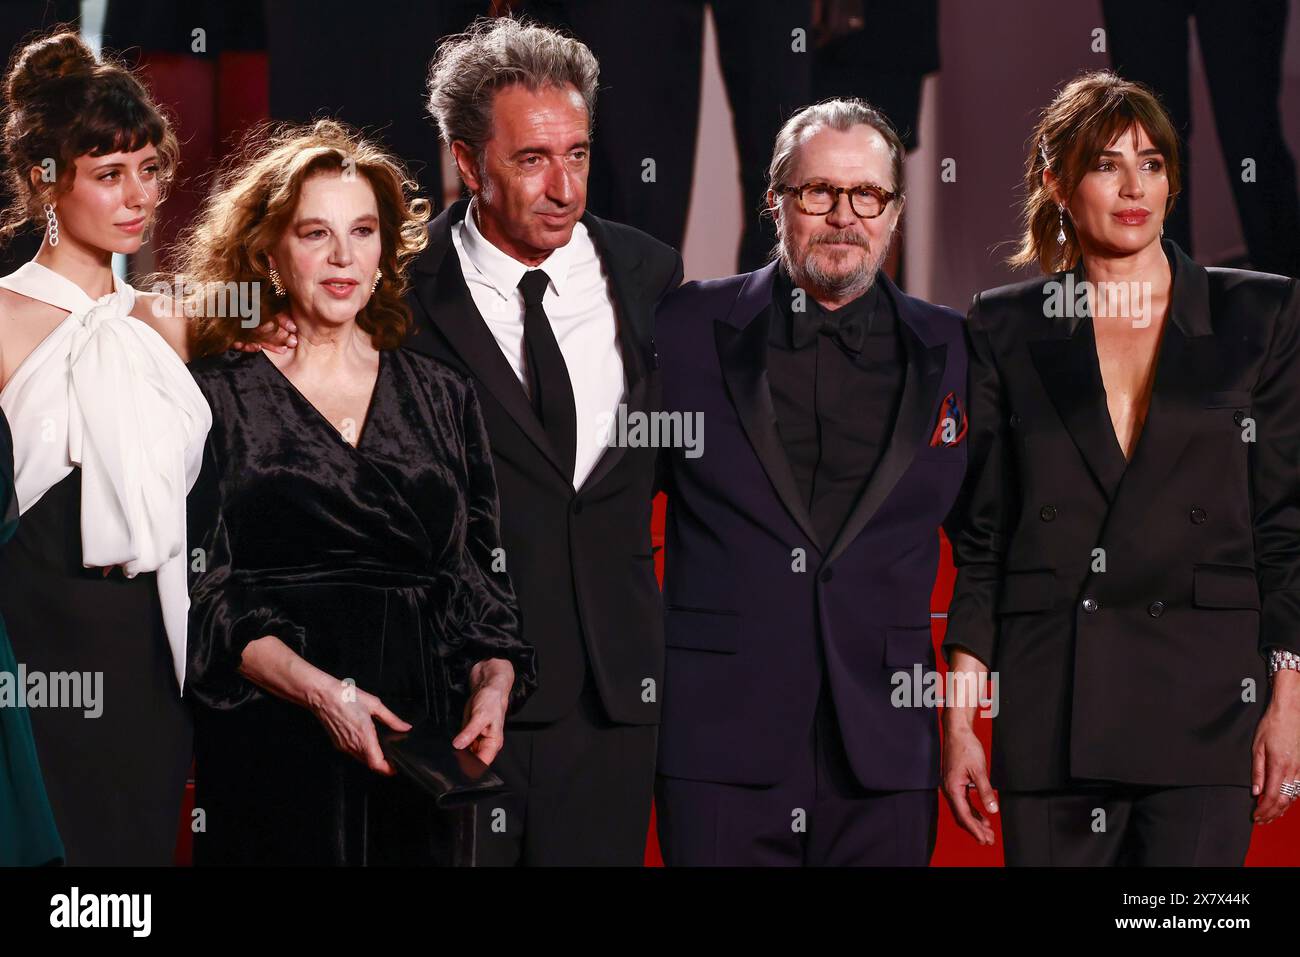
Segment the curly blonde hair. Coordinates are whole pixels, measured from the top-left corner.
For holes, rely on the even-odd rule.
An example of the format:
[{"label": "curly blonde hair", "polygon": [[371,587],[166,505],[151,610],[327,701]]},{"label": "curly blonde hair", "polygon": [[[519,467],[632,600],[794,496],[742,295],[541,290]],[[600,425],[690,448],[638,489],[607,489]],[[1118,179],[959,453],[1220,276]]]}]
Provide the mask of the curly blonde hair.
[{"label": "curly blonde hair", "polygon": [[[1178,136],[1170,118],[1154,92],[1142,84],[1126,80],[1109,70],[1085,73],[1066,84],[1044,110],[1032,133],[1025,173],[1026,196],[1022,205],[1022,236],[1017,250],[1007,261],[1012,267],[1037,266],[1045,275],[1073,268],[1082,253],[1072,220],[1066,215],[1062,226],[1054,194],[1043,182],[1044,169],[1051,169],[1067,202],[1100,153],[1120,134],[1141,127],[1164,158],[1169,191],[1163,216],[1167,218],[1181,189]],[[1063,227],[1066,241],[1057,243],[1057,232]]]},{"label": "curly blonde hair", "polygon": [[207,291],[232,283],[255,283],[261,316],[283,311],[288,299],[272,291],[268,254],[290,225],[305,181],[318,173],[344,170],[366,177],[376,196],[382,252],[379,265],[383,278],[357,317],[357,325],[370,335],[376,349],[393,349],[401,345],[412,317],[403,299],[407,290],[406,266],[427,245],[428,200],[414,196],[415,185],[400,162],[341,122],[321,119],[310,125],[266,124],[252,130],[235,156],[219,174],[198,218],[182,235],[172,253],[186,293],[183,302],[186,315],[196,318],[191,334],[191,350],[196,357],[223,351],[248,334],[236,316],[207,314],[205,304],[215,301]]}]

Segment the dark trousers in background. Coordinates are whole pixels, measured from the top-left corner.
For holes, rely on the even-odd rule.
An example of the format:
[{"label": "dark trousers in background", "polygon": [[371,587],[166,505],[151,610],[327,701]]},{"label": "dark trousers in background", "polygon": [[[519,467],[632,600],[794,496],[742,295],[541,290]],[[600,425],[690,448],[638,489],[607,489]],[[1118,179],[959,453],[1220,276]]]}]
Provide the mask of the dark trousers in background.
[{"label": "dark trousers in background", "polygon": [[[640,228],[673,247],[682,248],[690,202],[699,119],[705,0],[658,0],[641,8],[605,0],[529,0],[520,10],[542,21],[565,28],[589,46],[600,61],[600,92],[595,115],[588,206],[597,215]],[[710,6],[717,30],[720,63],[730,105],[739,160],[744,224],[738,256],[738,271],[749,271],[765,264],[776,237],[769,218],[760,217],[767,185],[767,169],[777,131],[792,113],[809,102],[812,49],[809,0],[711,0]],[[803,28],[808,49],[796,52],[794,30]],[[654,160],[654,182],[645,182],[646,160]]]},{"label": "dark trousers in background", "polygon": [[[1283,137],[1279,101],[1287,11],[1287,0],[1264,0],[1244,6],[1210,0],[1154,0],[1142,4],[1102,0],[1112,64],[1123,77],[1147,84],[1159,95],[1183,138],[1182,193],[1165,227],[1167,235],[1191,254],[1190,174],[1194,164],[1185,147],[1191,133],[1188,17],[1194,17],[1219,140],[1253,269],[1300,278],[1300,212],[1295,163]],[[1242,182],[1242,161],[1255,160],[1255,182]]]},{"label": "dark trousers in background", "polygon": [[1255,802],[1247,786],[1191,786],[1162,788],[1132,787],[1044,792],[999,792],[1006,866],[1197,866],[1238,867],[1244,864],[1253,829],[1252,814]]},{"label": "dark trousers in background", "polygon": [[643,866],[650,817],[657,738],[657,726],[612,724],[605,716],[589,671],[588,679],[576,707],[567,717],[547,725],[506,724],[505,744],[492,766],[510,788],[510,793],[483,801],[477,808],[477,865],[482,866],[578,866],[582,865]]},{"label": "dark trousers in background", "polygon": [[[394,0],[362,6],[350,0],[278,0],[265,4],[270,64],[270,108],[273,119],[304,122],[319,116],[334,117],[373,133],[402,159],[437,213],[442,209],[442,152],[436,126],[426,113],[428,67],[442,37],[464,30],[476,17],[491,12],[490,0]],[[332,29],[313,29],[313,24],[334,24]]]},{"label": "dark trousers in background", "polygon": [[873,791],[860,787],[848,762],[828,688],[824,684],[805,753],[797,770],[780,784],[764,787],[724,784],[658,776],[656,786],[656,807],[659,839],[665,863],[670,866],[927,866],[935,845],[938,809],[938,790]]}]

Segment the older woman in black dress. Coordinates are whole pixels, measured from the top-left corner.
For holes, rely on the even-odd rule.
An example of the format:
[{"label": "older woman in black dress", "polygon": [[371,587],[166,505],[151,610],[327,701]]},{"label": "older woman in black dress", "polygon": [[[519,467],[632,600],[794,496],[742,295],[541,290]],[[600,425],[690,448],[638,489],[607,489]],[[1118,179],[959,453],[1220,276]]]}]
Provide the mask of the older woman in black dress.
[{"label": "older woman in black dress", "polygon": [[959,823],[983,843],[994,841],[989,815],[1001,809],[1007,864],[1241,865],[1253,828],[1282,816],[1300,789],[1300,341],[1300,292],[1294,279],[1240,270],[1201,267],[1160,234],[1179,189],[1177,133],[1150,90],[1103,71],[1070,82],[1042,114],[1027,163],[1026,230],[1017,264],[1038,266],[1047,276],[979,294],[971,310],[969,511],[953,544],[958,573],[944,644],[955,672],[995,671],[1000,679],[991,776],[972,726],[973,707],[945,709],[944,789]]},{"label": "older woman in black dress", "polygon": [[[421,247],[427,211],[407,198],[405,177],[393,161],[334,122],[257,137],[248,156],[223,178],[187,241],[186,279],[205,291],[229,282],[261,282],[265,310],[290,313],[300,342],[290,355],[221,351],[191,368],[214,413],[203,476],[191,500],[191,534],[199,548],[192,581],[190,695],[201,703],[197,720],[197,863],[443,863],[448,835],[432,801],[386,763],[378,739],[379,725],[399,731],[430,717],[489,763],[500,748],[507,707],[521,703],[536,682],[532,652],[520,639],[517,610],[498,541],[495,481],[477,399],[469,381],[435,361],[399,348],[407,317],[401,302],[403,263]],[[208,352],[229,349],[239,325],[208,315],[199,321],[198,342]]]}]

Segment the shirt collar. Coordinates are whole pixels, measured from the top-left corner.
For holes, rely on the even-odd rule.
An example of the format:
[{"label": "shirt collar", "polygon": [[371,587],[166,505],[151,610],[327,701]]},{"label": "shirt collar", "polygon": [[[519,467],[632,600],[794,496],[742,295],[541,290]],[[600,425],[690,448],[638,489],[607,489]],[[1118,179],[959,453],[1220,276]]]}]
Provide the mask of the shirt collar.
[{"label": "shirt collar", "polygon": [[532,268],[504,252],[483,236],[477,225],[475,216],[476,198],[467,207],[463,221],[462,242],[466,254],[472,263],[503,299],[514,299],[519,282],[528,270],[538,268],[544,270],[557,295],[563,295],[574,263],[579,253],[579,244],[587,240],[586,226],[579,221],[575,226],[569,242],[551,252],[539,266]]}]

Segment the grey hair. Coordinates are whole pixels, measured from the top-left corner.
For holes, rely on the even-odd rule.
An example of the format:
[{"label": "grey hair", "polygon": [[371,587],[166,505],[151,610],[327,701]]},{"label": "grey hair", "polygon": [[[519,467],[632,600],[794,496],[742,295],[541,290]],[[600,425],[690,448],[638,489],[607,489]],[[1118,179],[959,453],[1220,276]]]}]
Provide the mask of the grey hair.
[{"label": "grey hair", "polygon": [[866,125],[876,130],[886,141],[889,147],[894,184],[890,189],[898,194],[900,201],[903,196],[903,165],[905,149],[891,122],[881,111],[860,98],[827,100],[801,109],[789,118],[778,133],[769,170],[769,189],[774,190],[781,185],[792,185],[787,180],[796,162],[798,150],[807,139],[823,128],[847,131],[856,125]]},{"label": "grey hair", "polygon": [[441,43],[429,69],[427,110],[437,124],[443,142],[449,149],[455,140],[469,145],[481,170],[483,159],[483,148],[492,135],[492,100],[498,90],[518,83],[533,91],[549,87],[575,86],[586,105],[589,130],[593,118],[599,72],[598,61],[586,45],[551,28],[507,17],[477,19],[464,33],[448,37]]}]

